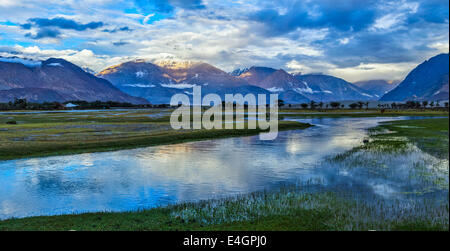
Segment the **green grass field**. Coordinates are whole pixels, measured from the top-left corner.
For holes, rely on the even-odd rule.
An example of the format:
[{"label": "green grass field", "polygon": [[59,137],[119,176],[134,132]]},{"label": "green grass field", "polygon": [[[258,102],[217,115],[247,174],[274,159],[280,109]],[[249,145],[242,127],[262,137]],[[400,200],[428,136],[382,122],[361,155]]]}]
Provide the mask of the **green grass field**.
[{"label": "green grass field", "polygon": [[[218,138],[255,135],[264,131],[259,129],[231,130],[222,129],[208,130],[173,130],[170,125],[168,113],[171,110],[151,109],[146,110],[78,112],[70,113],[0,114],[0,160],[34,157],[74,154],[79,153],[109,151],[142,147],[166,144],[170,144]],[[279,130],[304,129],[312,125],[297,122],[279,121]],[[16,121],[18,124],[7,124],[8,121]]]}]

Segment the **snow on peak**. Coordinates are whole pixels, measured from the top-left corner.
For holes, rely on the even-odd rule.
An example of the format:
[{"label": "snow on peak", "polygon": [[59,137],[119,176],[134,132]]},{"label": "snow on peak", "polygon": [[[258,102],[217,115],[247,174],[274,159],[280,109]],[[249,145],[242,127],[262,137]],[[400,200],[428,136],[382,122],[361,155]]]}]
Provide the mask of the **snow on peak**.
[{"label": "snow on peak", "polygon": [[267,89],[268,91],[273,92],[282,92],[285,90],[282,88],[274,87],[270,87],[272,88]]},{"label": "snow on peak", "polygon": [[143,71],[138,71],[134,74],[136,74],[136,77],[141,78],[145,76],[146,74],[147,76],[147,72]]},{"label": "snow on peak", "polygon": [[64,67],[59,63],[52,63],[48,64],[48,66],[60,67]]},{"label": "snow on peak", "polygon": [[174,60],[156,60],[154,63],[159,66],[164,68],[173,69],[184,69],[189,68],[194,65],[196,64],[196,63],[192,61]]},{"label": "snow on peak", "polygon": [[145,88],[151,88],[156,87],[155,85],[151,84],[126,84],[122,86],[132,87]]},{"label": "snow on peak", "polygon": [[304,81],[301,82],[305,85],[305,88],[296,88],[293,90],[301,94],[306,93],[313,94],[314,92],[308,85],[308,83]]},{"label": "snow on peak", "polygon": [[170,88],[181,89],[194,88],[192,87],[197,86],[195,84],[181,83],[179,84],[161,84],[162,87]]}]

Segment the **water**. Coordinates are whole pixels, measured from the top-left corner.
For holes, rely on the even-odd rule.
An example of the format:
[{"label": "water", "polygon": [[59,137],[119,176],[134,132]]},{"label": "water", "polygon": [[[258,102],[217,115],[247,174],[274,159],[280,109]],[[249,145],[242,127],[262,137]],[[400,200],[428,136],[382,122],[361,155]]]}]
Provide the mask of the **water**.
[{"label": "water", "polygon": [[277,141],[260,141],[258,136],[222,139],[120,151],[4,161],[0,161],[0,219],[19,217],[102,211],[129,211],[186,201],[193,201],[227,196],[274,188],[287,184],[296,184],[315,181],[330,188],[336,187],[351,189],[358,187],[371,192],[391,197],[392,189],[410,189],[413,184],[406,186],[402,185],[408,177],[367,175],[367,172],[355,171],[322,162],[329,156],[344,152],[360,144],[367,134],[366,129],[377,125],[378,122],[401,119],[415,119],[411,117],[398,118],[339,118],[297,119],[317,126],[304,130],[280,132]]}]

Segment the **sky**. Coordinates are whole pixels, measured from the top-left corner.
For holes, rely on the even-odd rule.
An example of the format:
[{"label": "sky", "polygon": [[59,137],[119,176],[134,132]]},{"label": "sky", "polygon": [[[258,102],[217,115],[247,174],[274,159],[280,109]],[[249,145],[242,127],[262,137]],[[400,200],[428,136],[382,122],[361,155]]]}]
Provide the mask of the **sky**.
[{"label": "sky", "polygon": [[349,0],[275,0],[159,0],[0,0],[0,56],[7,57],[14,56],[40,60],[52,57],[64,58],[80,66],[89,68],[97,72],[109,66],[136,59],[155,60],[185,60],[207,62],[225,71],[254,66],[266,66],[293,72],[330,74],[352,82],[373,79],[402,80],[410,70],[428,58],[449,51],[449,2],[442,0],[399,0],[395,1]]}]

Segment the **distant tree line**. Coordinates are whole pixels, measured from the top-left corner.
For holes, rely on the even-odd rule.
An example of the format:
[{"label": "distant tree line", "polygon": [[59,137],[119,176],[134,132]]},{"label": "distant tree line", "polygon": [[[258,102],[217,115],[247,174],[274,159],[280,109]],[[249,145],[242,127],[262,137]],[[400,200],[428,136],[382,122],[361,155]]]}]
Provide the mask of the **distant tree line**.
[{"label": "distant tree line", "polygon": [[[438,101],[430,101],[432,102],[424,101],[408,101],[404,103],[398,103],[394,102],[390,104],[379,104],[376,106],[380,109],[407,109],[434,108],[449,108],[449,102],[445,102],[442,104]],[[323,102],[317,103],[314,100],[309,103],[303,103],[299,105],[304,109],[315,109],[319,108],[322,109],[323,107],[327,108],[331,107],[333,109],[345,108],[345,105],[338,102],[331,102],[328,104],[324,104]],[[359,101],[354,103],[349,104],[348,107],[352,109],[369,109],[369,102],[363,102]]]},{"label": "distant tree line", "polygon": [[[129,103],[124,103],[112,101],[97,101],[91,102],[75,100],[76,101],[58,102],[49,102],[39,103],[29,102],[25,99],[16,99],[7,103],[0,103],[0,110],[54,110],[77,109],[99,109],[122,108],[141,108],[156,107],[151,105],[136,105]],[[76,105],[76,107],[68,108],[67,109],[65,105],[70,103]]]}]

